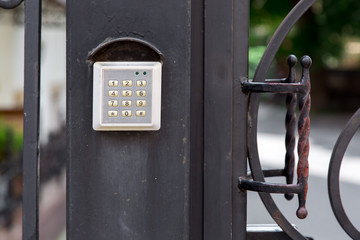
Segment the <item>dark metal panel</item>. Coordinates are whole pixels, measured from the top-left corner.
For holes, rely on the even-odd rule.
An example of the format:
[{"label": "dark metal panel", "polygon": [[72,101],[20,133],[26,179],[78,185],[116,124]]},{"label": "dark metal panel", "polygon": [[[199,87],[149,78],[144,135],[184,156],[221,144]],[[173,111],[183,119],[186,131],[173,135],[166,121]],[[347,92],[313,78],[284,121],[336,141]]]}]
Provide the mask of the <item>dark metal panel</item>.
[{"label": "dark metal panel", "polygon": [[204,89],[204,71],[203,73],[204,65],[204,1],[202,0],[191,1],[192,6],[191,17],[191,39],[192,43],[191,48],[191,69],[190,114],[190,119],[191,123],[190,130],[191,143],[190,148],[191,167],[190,176],[190,228],[190,240],[199,240],[203,239],[203,169],[204,157],[203,153],[204,143],[203,145],[204,137]]},{"label": "dark metal panel", "polygon": [[40,55],[41,27],[41,0],[27,0],[25,3],[25,67],[24,90],[24,128],[23,161],[23,225],[23,240],[37,240],[39,236],[38,233],[38,213],[39,201],[38,197],[39,179],[39,114],[40,92]]},{"label": "dark metal panel", "polygon": [[204,88],[204,177],[204,240],[231,239],[232,225],[232,134],[232,82],[233,48],[232,30],[233,24],[233,14],[232,1],[225,1],[207,0],[205,3],[205,35]]},{"label": "dark metal panel", "polygon": [[247,95],[242,92],[239,83],[248,78],[248,73],[249,25],[249,0],[243,0],[241,1],[234,1],[234,57],[233,90],[233,141],[232,145],[233,157],[233,168],[232,181],[233,193],[232,202],[233,206],[232,239],[240,240],[241,239],[246,239],[246,210],[247,208],[246,203],[247,197],[246,192],[239,191],[235,186],[236,184],[236,176],[247,176],[247,150],[246,145],[247,113]]},{"label": "dark metal panel", "polygon": [[236,187],[237,183],[237,176],[246,176],[246,118],[247,98],[245,94],[241,92],[240,81],[247,78],[248,41],[249,1],[229,1],[225,2],[213,0],[205,0],[205,71],[204,75],[205,83],[205,96],[204,159],[205,163],[204,182],[204,240],[246,239],[246,193],[240,193]]},{"label": "dark metal panel", "polygon": [[[67,93],[68,158],[67,221],[67,239],[157,239],[189,239],[190,232],[195,236],[201,235],[201,230],[197,229],[190,231],[191,226],[200,226],[201,210],[191,211],[199,206],[201,194],[191,194],[197,191],[202,192],[201,184],[190,184],[190,175],[196,179],[201,178],[202,153],[201,143],[202,137],[202,89],[202,64],[198,55],[201,50],[191,55],[191,49],[195,47],[191,41],[198,41],[199,47],[202,48],[201,38],[191,38],[192,15],[192,5],[202,4],[200,1],[169,1],[165,0],[149,1],[134,0],[128,1],[96,1],[79,0],[67,2],[67,64],[68,68]],[[115,38],[124,37],[134,37],[142,39],[154,45],[164,54],[162,102],[162,128],[156,132],[96,132],[92,130],[92,68],[86,61],[89,51],[109,37]],[[192,128],[199,135],[189,134]]]}]

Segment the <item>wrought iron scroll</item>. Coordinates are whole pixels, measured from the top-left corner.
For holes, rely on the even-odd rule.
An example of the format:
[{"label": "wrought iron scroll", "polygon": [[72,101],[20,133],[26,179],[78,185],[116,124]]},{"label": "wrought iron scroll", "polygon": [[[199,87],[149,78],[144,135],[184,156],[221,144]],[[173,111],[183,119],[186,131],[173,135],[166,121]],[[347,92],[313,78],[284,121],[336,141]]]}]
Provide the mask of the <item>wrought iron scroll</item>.
[{"label": "wrought iron scroll", "polygon": [[[308,129],[310,121],[307,114],[310,107],[310,99],[309,92],[305,92],[301,84],[279,81],[279,83],[264,83],[269,68],[281,44],[293,26],[306,11],[314,4],[316,0],[300,0],[285,18],[274,34],[268,45],[256,70],[253,82],[243,82],[243,90],[250,92],[248,110],[248,155],[253,181],[267,186],[270,184],[265,182],[265,177],[272,176],[286,176],[287,184],[283,186],[278,186],[282,193],[286,193],[285,198],[292,199],[291,193],[299,193],[299,208],[297,212],[298,217],[302,218],[306,216],[305,202],[307,189],[307,183],[308,165],[307,161],[308,141]],[[269,92],[272,91],[291,94],[297,94],[299,98],[301,108],[300,112],[299,131],[303,135],[301,145],[298,146],[298,154],[302,154],[303,162],[298,165],[298,184],[290,184],[292,177],[293,162],[292,157],[288,156],[285,161],[285,170],[279,170],[263,171],[261,167],[257,146],[257,120],[259,104],[259,96],[258,92]],[[270,194],[269,194],[271,187],[264,187],[270,190],[266,192],[258,192],[269,213],[278,225],[293,239],[306,239],[303,235],[298,232],[288,221],[278,208]],[[309,78],[309,69],[311,62],[310,58],[306,58],[302,63],[303,67],[303,78]],[[287,128],[288,142],[288,153],[290,153],[291,145],[293,143],[291,130]],[[294,124],[291,120],[295,115],[288,109],[288,124]],[[245,184],[243,180],[239,185]],[[244,181],[248,183],[249,179]],[[302,184],[302,190],[299,189]],[[310,81],[308,81],[309,85],[310,90]]]},{"label": "wrought iron scroll", "polygon": [[0,0],[0,8],[9,9],[15,8],[23,2],[23,0]]},{"label": "wrought iron scroll", "polygon": [[360,127],[360,108],[357,111],[349,121],[340,135],[336,143],[331,157],[328,174],[328,190],[331,206],[337,220],[344,230],[351,238],[356,239],[360,239],[360,232],[354,226],[349,219],[345,211],[341,200],[340,189],[340,169],[343,158],[346,150],[351,140],[357,131]]},{"label": "wrought iron scroll", "polygon": [[[40,93],[40,53],[41,31],[41,0],[25,0],[25,43],[24,86],[24,114],[23,161],[23,192],[22,196],[23,218],[22,226],[23,230],[22,235],[22,239],[27,240],[39,240],[38,216],[39,206],[39,195],[38,191],[39,187],[39,115]],[[23,0],[0,0],[0,7],[8,9],[17,7]]]}]

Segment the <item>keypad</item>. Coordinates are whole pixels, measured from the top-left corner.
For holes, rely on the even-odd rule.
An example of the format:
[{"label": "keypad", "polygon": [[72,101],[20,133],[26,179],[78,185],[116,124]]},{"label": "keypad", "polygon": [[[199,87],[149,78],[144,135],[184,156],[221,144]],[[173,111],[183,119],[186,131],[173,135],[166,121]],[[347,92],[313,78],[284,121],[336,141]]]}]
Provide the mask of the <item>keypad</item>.
[{"label": "keypad", "polygon": [[161,78],[162,64],[159,62],[96,62],[93,66],[93,129],[97,131],[155,131],[160,129],[161,121]]},{"label": "keypad", "polygon": [[151,122],[151,104],[152,70],[150,69],[144,70],[138,69],[133,70],[123,70],[119,71],[115,70],[108,70],[104,72],[104,80],[105,104],[104,108],[106,109],[103,118],[104,123],[112,123],[117,122],[126,123],[130,122],[139,123],[144,123]]}]

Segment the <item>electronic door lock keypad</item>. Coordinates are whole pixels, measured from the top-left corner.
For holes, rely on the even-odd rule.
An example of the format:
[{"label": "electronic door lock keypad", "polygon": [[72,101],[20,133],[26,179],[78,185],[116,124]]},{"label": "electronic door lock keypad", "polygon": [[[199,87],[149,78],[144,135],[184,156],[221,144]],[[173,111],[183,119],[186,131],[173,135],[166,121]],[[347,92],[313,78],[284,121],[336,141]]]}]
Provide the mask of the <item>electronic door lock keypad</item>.
[{"label": "electronic door lock keypad", "polygon": [[159,130],[161,122],[161,72],[162,64],[159,62],[97,62],[94,64],[93,87],[93,129],[100,131],[132,131],[155,130]]}]

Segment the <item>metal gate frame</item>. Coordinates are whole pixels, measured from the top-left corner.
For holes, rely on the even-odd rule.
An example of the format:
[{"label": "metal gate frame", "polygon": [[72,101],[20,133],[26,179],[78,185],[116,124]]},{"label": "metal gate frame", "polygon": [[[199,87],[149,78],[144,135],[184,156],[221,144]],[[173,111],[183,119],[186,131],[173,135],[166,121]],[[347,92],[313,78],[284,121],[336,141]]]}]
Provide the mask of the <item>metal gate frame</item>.
[{"label": "metal gate frame", "polygon": [[[274,204],[269,194],[270,192],[285,193],[289,199],[293,193],[299,194],[299,210],[298,215],[301,219],[307,215],[304,211],[307,186],[307,167],[309,115],[309,68],[312,60],[304,57],[301,62],[304,69],[301,83],[294,83],[293,68],[295,61],[293,57],[289,57],[289,77],[284,79],[278,79],[276,83],[257,83],[266,81],[265,77],[271,63],[283,40],[294,24],[316,0],[301,0],[283,21],[270,42],[257,69],[253,82],[247,79],[248,63],[249,0],[222,2],[215,0],[206,0],[192,3],[192,38],[195,43],[192,47],[192,56],[197,67],[203,68],[203,74],[199,71],[192,71],[193,78],[206,79],[203,83],[197,81],[193,83],[192,88],[200,90],[199,94],[192,93],[189,97],[195,99],[197,104],[203,104],[204,110],[193,119],[195,131],[191,132],[191,138],[204,141],[195,141],[193,148],[204,148],[203,155],[193,151],[193,157],[204,158],[204,174],[191,175],[192,189],[196,203],[191,207],[203,205],[203,210],[193,208],[192,216],[194,233],[189,235],[191,239],[246,239],[246,190],[259,191],[262,199],[269,212],[288,236],[294,239],[306,239],[289,224]],[[39,182],[39,130],[40,66],[41,14],[41,0],[25,0],[25,53],[24,96],[23,191],[23,240],[38,240]],[[288,93],[288,102],[294,101],[294,93],[300,93],[300,115],[299,129],[302,139],[300,143],[300,159],[298,184],[292,184],[292,174],[288,172],[294,167],[291,153],[284,169],[265,172],[261,168],[257,154],[256,131],[257,106],[259,102],[258,94],[249,94],[249,92],[277,92]],[[328,185],[331,204],[339,223],[352,238],[359,238],[360,234],[348,218],[342,206],[339,190],[339,171],[344,154],[351,139],[360,126],[360,114],[359,109],[350,120],[339,138],[330,161]],[[264,177],[285,176],[289,185],[280,186],[266,183]],[[0,7],[8,9],[17,7],[24,0],[0,0]],[[254,181],[250,181],[247,172],[247,157],[249,159]],[[294,126],[288,121],[290,132],[288,138],[293,139]],[[293,105],[289,104],[288,119],[293,118]],[[200,174],[202,165],[197,162],[193,168]],[[294,151],[292,141],[289,140],[289,153]],[[203,187],[203,195],[195,190]],[[199,58],[203,54],[204,59]]]},{"label": "metal gate frame", "polygon": [[[22,196],[23,218],[23,239],[30,240],[35,240],[39,239],[39,128],[40,88],[40,60],[41,38],[41,0],[25,0],[25,47],[24,70],[24,116],[23,157],[23,192]],[[21,4],[24,0],[13,0],[9,1],[3,0],[0,3],[0,7],[8,9],[14,8]]]}]

